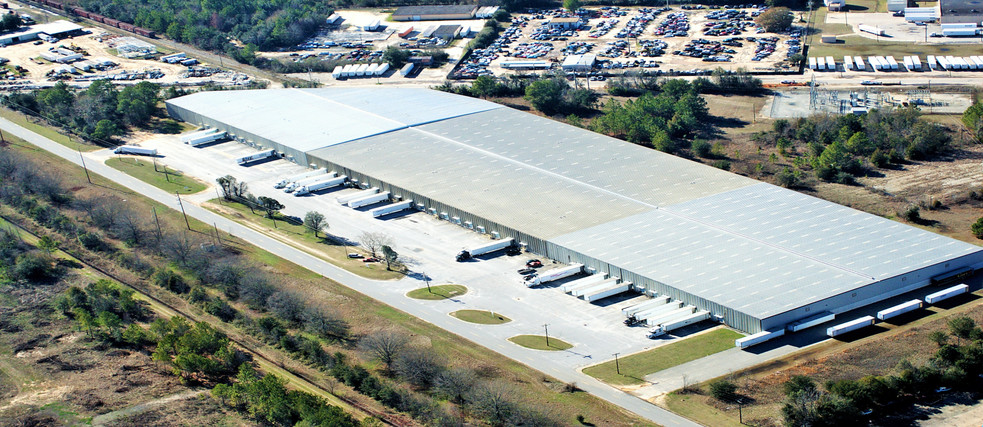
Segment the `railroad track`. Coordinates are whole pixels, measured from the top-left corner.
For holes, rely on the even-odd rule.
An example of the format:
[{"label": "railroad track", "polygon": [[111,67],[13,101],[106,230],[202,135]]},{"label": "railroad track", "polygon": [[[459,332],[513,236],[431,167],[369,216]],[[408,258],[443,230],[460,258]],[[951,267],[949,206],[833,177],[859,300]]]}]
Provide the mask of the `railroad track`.
[{"label": "railroad track", "polygon": [[[325,397],[329,396],[340,401],[366,416],[373,416],[388,425],[399,427],[416,426],[415,422],[394,414],[377,411],[357,401],[333,394],[319,386],[305,374],[285,368],[278,362],[266,356],[245,342],[232,336],[228,336],[229,340],[253,357],[268,372],[276,373],[287,380],[291,384],[298,389]],[[74,260],[132,290],[140,296],[163,308],[192,322],[203,321],[194,316],[156,297],[145,292],[138,287],[99,267],[85,260],[81,257],[63,248],[58,249]],[[0,214],[0,219],[4,220],[12,226],[38,239],[42,238],[37,233],[23,226],[7,215]],[[166,315],[169,313],[161,312],[160,314]]]}]

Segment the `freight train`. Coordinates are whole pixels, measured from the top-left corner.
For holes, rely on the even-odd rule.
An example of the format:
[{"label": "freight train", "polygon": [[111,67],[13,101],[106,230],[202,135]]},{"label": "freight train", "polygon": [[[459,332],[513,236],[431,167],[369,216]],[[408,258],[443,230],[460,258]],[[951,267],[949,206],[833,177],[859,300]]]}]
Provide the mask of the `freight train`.
[{"label": "freight train", "polygon": [[132,24],[109,18],[93,12],[89,12],[81,8],[69,5],[65,5],[58,1],[52,0],[34,0],[38,3],[56,9],[71,12],[78,16],[108,25],[146,37],[155,38],[156,34],[154,31],[139,27]]}]

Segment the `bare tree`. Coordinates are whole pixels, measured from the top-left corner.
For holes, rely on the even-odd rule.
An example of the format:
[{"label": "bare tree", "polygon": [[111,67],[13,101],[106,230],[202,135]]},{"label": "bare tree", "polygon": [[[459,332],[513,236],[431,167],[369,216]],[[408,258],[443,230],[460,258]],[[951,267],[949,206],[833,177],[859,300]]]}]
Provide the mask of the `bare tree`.
[{"label": "bare tree", "polygon": [[428,389],[432,387],[436,379],[445,368],[435,353],[431,349],[413,348],[407,348],[396,357],[394,364],[394,371],[401,377],[413,385],[422,389]]},{"label": "bare tree", "polygon": [[163,254],[182,266],[187,264],[193,257],[200,255],[200,252],[196,244],[186,232],[180,232],[167,234],[162,242],[161,249]]},{"label": "bare tree", "polygon": [[477,375],[473,370],[466,368],[452,368],[441,373],[436,379],[434,385],[438,392],[444,395],[453,402],[459,404],[464,403],[465,398],[473,389],[477,380]]},{"label": "bare tree", "polygon": [[247,183],[239,181],[234,177],[230,175],[226,175],[217,179],[216,181],[222,189],[224,198],[231,200],[240,200],[246,198],[248,191]]},{"label": "bare tree", "polygon": [[349,326],[343,319],[332,313],[322,308],[316,307],[307,307],[302,314],[302,319],[307,332],[326,338],[332,337],[340,339],[344,339],[348,337],[349,331]]},{"label": "bare tree", "polygon": [[375,257],[377,251],[381,250],[383,246],[389,246],[391,247],[395,245],[394,240],[391,235],[381,232],[363,232],[357,237],[362,245],[371,252],[372,256]]},{"label": "bare tree", "polygon": [[471,407],[472,411],[485,419],[490,425],[499,426],[512,425],[518,408],[512,398],[515,392],[508,384],[498,381],[481,384],[473,393],[471,399]]},{"label": "bare tree", "polygon": [[407,345],[409,341],[409,337],[404,333],[389,329],[375,332],[366,336],[359,341],[358,346],[359,350],[371,357],[380,361],[386,365],[386,370],[390,369],[397,356]]},{"label": "bare tree", "polygon": [[111,230],[116,237],[132,245],[138,246],[144,243],[144,237],[146,236],[145,219],[141,217],[132,210],[127,207],[120,207],[117,220],[112,230]]},{"label": "bare tree", "polygon": [[277,291],[268,297],[266,304],[267,308],[281,319],[287,322],[294,323],[300,319],[304,306],[303,301],[290,291]]}]

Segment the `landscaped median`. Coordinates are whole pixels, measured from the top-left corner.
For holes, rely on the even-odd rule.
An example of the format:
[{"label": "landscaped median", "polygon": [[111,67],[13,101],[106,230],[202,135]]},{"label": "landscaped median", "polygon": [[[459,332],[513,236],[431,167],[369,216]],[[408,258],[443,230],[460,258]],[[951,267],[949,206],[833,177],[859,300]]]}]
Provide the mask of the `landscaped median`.
[{"label": "landscaped median", "polygon": [[537,335],[520,335],[509,338],[508,340],[520,346],[536,350],[551,351],[560,351],[569,349],[573,347],[573,345],[554,337],[549,337]]},{"label": "landscaped median", "polygon": [[511,322],[511,319],[495,312],[483,310],[459,310],[454,312],[450,313],[451,316],[466,322],[478,324],[491,325],[496,325]]},{"label": "landscaped median", "polygon": [[583,372],[602,381],[616,385],[631,385],[643,383],[645,376],[657,372],[726,350],[734,347],[735,339],[743,337],[741,333],[721,327],[721,328],[650,350],[630,355],[585,368]]},{"label": "landscaped median", "polygon": [[131,157],[120,157],[109,158],[105,163],[109,166],[114,168],[154,186],[171,193],[192,194],[203,191],[208,188],[204,183],[188,177],[180,171],[170,169],[161,164],[157,164],[153,158]]},{"label": "landscaped median", "polygon": [[435,285],[414,290],[407,293],[407,296],[411,298],[425,300],[441,300],[463,295],[467,292],[467,288],[465,286],[456,284],[445,284],[443,285]]}]

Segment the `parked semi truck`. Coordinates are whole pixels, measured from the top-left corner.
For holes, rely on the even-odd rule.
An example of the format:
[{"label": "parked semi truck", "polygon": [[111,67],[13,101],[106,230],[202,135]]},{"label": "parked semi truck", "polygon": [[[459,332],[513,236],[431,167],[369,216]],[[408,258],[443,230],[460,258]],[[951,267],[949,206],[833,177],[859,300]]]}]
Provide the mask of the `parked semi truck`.
[{"label": "parked semi truck", "polygon": [[329,172],[331,173],[323,174],[295,181],[288,184],[283,188],[284,192],[290,193],[308,184],[311,184],[325,179],[332,178],[336,176],[336,172]]},{"label": "parked semi truck", "polygon": [[674,330],[709,319],[710,313],[707,311],[700,311],[684,317],[665,323],[659,325],[649,330],[648,338],[655,338],[659,336],[664,335]]},{"label": "parked semi truck", "polygon": [[146,148],[135,146],[124,145],[118,147],[114,150],[114,154],[129,154],[138,155],[157,156],[157,150],[152,148]]},{"label": "parked semi truck", "polygon": [[925,297],[925,302],[930,304],[934,304],[943,300],[968,292],[968,285],[964,284],[961,284],[956,286],[937,292],[931,294]]},{"label": "parked semi truck", "polygon": [[254,162],[266,159],[272,157],[276,155],[276,151],[272,149],[268,149],[254,154],[241,157],[236,159],[237,165],[243,165]]},{"label": "parked semi truck", "polygon": [[347,205],[352,208],[357,208],[370,205],[384,201],[389,200],[391,195],[390,192],[380,192],[382,193],[371,194],[354,199],[349,201]]},{"label": "parked semi truck", "polygon": [[339,196],[336,199],[337,202],[344,205],[351,201],[358,199],[374,194],[378,193],[379,189],[378,187],[373,187],[368,189],[345,195]]},{"label": "parked semi truck", "polygon": [[322,168],[312,171],[310,171],[300,174],[285,178],[281,180],[274,185],[274,188],[280,189],[285,187],[291,183],[314,177],[318,177],[323,174],[327,173],[327,169]]},{"label": "parked semi truck", "polygon": [[343,175],[338,177],[323,180],[308,184],[298,189],[294,192],[294,196],[303,196],[314,192],[341,185],[345,183],[347,179],[347,176]]},{"label": "parked semi truck", "polygon": [[583,264],[575,264],[570,266],[551,270],[542,274],[523,281],[524,285],[529,288],[541,285],[545,283],[566,278],[583,272]]},{"label": "parked semi truck", "polygon": [[457,254],[456,259],[459,263],[481,255],[490,253],[510,247],[515,245],[515,242],[513,238],[505,238],[497,240],[469,249],[463,250]]},{"label": "parked semi truck", "polygon": [[214,131],[202,134],[188,139],[185,143],[193,147],[197,147],[206,144],[222,139],[226,138],[226,132],[215,129]]},{"label": "parked semi truck", "polygon": [[768,331],[764,331],[748,336],[740,338],[735,340],[735,346],[742,349],[780,337],[784,335],[786,331],[785,329],[778,329],[780,330]]}]

